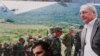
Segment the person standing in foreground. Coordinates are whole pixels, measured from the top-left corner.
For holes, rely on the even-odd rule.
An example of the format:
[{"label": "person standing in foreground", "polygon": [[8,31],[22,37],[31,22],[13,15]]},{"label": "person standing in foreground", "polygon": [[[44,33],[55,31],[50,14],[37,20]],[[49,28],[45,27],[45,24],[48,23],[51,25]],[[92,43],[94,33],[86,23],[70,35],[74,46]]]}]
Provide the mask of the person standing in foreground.
[{"label": "person standing in foreground", "polygon": [[80,11],[80,16],[82,20],[85,24],[85,26],[83,30],[82,29],[81,38],[81,56],[100,56],[100,21],[97,17],[97,12],[95,6],[92,5],[94,4],[85,4],[81,6]]}]

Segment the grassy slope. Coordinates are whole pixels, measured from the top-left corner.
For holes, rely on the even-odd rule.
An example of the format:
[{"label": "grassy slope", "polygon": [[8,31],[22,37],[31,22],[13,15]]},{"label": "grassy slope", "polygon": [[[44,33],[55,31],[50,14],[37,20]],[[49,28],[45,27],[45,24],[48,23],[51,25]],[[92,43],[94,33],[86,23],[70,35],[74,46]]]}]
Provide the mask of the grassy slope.
[{"label": "grassy slope", "polygon": [[18,38],[22,36],[27,37],[28,34],[31,34],[35,36],[39,34],[42,34],[44,37],[47,33],[47,29],[48,31],[49,27],[41,25],[24,25],[12,24],[0,23],[0,42],[16,42]]}]

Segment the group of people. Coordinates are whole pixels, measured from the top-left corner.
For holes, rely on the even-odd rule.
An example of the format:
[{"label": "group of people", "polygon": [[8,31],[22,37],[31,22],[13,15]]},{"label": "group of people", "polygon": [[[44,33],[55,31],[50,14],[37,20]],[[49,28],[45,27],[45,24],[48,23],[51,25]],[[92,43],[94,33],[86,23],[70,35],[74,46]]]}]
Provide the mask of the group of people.
[{"label": "group of people", "polygon": [[[71,27],[68,32],[68,33],[63,36],[63,38],[61,38],[62,32],[63,32],[61,27],[54,27],[50,28],[50,34],[48,34],[48,36],[42,39],[36,40],[30,36],[31,37],[27,40],[28,44],[24,46],[25,40],[22,38],[19,39],[19,42],[14,45],[13,45],[12,49],[13,47],[13,56],[63,56],[61,53],[61,43],[65,45],[66,48],[64,54],[65,54],[64,56],[100,56],[100,41],[99,43],[100,39],[100,20],[96,17],[98,16],[97,13],[95,6],[92,4],[85,4],[81,6],[80,9],[80,15],[81,19],[85,24],[85,26],[80,26],[80,31],[78,32],[77,33],[73,27]],[[75,46],[74,53],[75,54],[72,54],[73,46]],[[0,43],[0,47],[1,49],[1,45]],[[0,54],[1,56],[1,52],[0,50]],[[8,54],[5,56],[9,56]],[[39,36],[40,38],[42,37],[40,36]]]},{"label": "group of people", "polygon": [[[98,16],[95,6],[92,4],[85,4],[81,6],[80,9],[80,15],[81,19],[85,24],[83,28],[82,29],[81,34],[78,35],[79,37],[80,38],[75,37],[74,39],[72,38],[74,35],[75,34],[70,34],[70,33],[66,35],[65,35],[64,39],[65,38],[64,40],[66,41],[62,43],[65,43],[65,46],[67,46],[66,54],[64,55],[69,56],[71,56],[71,52],[73,40],[77,40],[73,42],[76,44],[75,47],[79,46],[78,47],[80,48],[80,50],[76,50],[75,53],[78,51],[80,51],[80,55],[78,56],[100,56],[100,41],[99,43],[100,39],[100,18],[99,20]],[[77,36],[77,34],[75,35]]]},{"label": "group of people", "polygon": [[[61,36],[63,31],[62,31],[62,28],[61,27],[52,27],[52,28],[50,28],[50,34],[46,37],[45,38],[39,41],[38,41],[38,44],[35,45],[35,47],[33,46],[33,49],[32,50],[33,50],[33,53],[35,56],[39,56],[40,55],[40,56],[43,55],[43,56],[62,56],[61,51],[62,48],[61,48],[61,43],[64,44],[66,46],[66,50],[65,50],[65,56],[71,56],[71,50],[72,50],[72,47],[74,43],[74,38],[76,36],[75,28],[74,27],[71,27],[66,35],[66,33],[64,37],[61,38]],[[44,50],[44,52],[43,53],[42,52],[41,53],[39,53],[41,50],[42,49],[42,51]],[[45,42],[45,45],[42,44]],[[45,53],[45,55],[42,54]],[[42,43],[40,44],[40,43]],[[42,48],[40,49],[40,48]],[[45,50],[45,49],[47,49]],[[67,52],[66,51],[67,51]],[[78,52],[77,53],[78,53]]]},{"label": "group of people", "polygon": [[25,43],[26,41],[25,39],[21,37],[22,38],[19,38],[18,42],[10,46],[9,44],[6,45],[5,43],[5,47],[2,48],[0,45],[0,55],[3,56],[62,56],[61,51],[61,43],[62,43],[66,46],[65,55],[67,56],[71,55],[71,49],[74,43],[74,38],[76,34],[75,32],[75,28],[74,27],[70,27],[70,29],[69,30],[67,35],[66,33],[62,39],[61,36],[63,32],[61,27],[51,27],[49,32],[48,36],[47,36],[43,38],[42,37],[41,35],[38,35],[38,38],[34,38],[32,35],[28,35],[27,42],[27,44]]}]

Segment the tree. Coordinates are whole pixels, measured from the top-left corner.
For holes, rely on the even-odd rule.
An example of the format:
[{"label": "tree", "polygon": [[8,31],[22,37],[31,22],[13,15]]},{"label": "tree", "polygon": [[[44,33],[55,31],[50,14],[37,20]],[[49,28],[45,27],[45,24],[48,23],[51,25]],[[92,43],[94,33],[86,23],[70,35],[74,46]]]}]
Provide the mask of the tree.
[{"label": "tree", "polygon": [[8,22],[13,23],[14,21],[10,19],[7,19],[6,22]]}]

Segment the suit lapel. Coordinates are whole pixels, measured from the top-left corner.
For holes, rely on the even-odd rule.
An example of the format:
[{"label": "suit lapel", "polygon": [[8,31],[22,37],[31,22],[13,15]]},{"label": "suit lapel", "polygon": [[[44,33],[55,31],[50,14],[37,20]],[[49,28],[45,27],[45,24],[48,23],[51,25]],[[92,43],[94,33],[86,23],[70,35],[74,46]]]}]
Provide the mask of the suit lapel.
[{"label": "suit lapel", "polygon": [[90,41],[92,41],[89,43],[92,43],[93,38],[97,30],[98,26],[98,18],[95,22],[95,23],[93,27],[91,37]]}]

